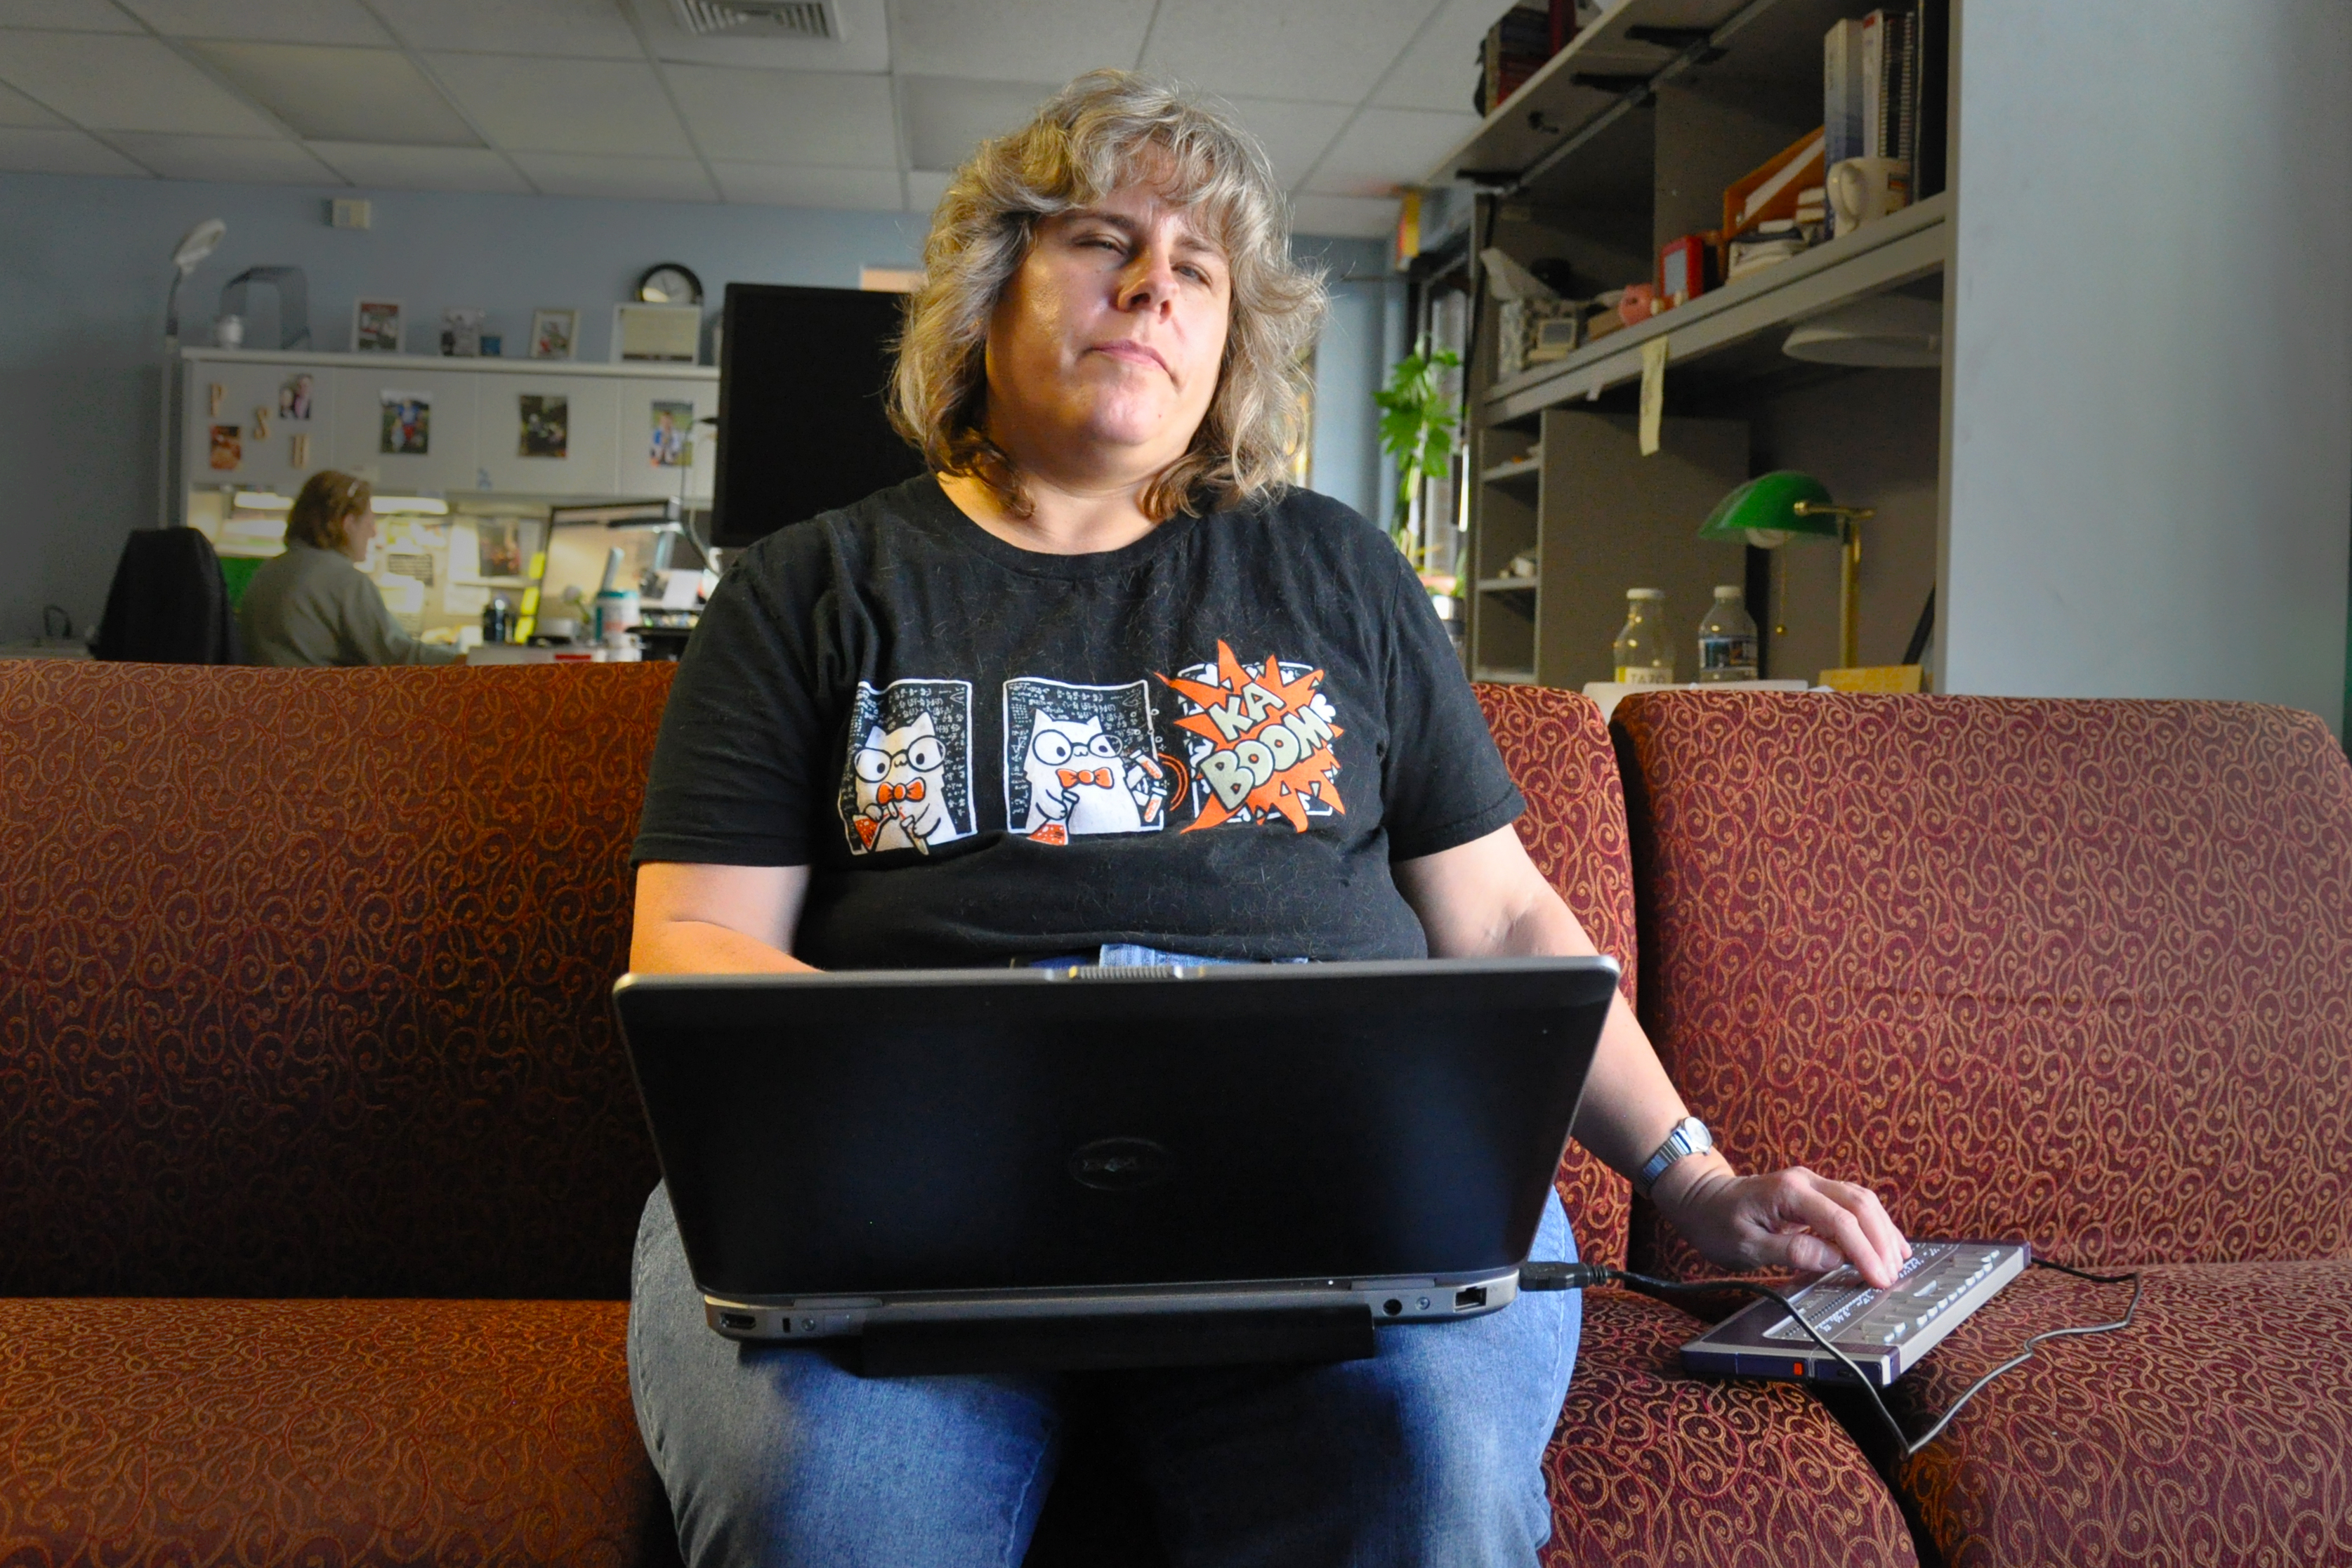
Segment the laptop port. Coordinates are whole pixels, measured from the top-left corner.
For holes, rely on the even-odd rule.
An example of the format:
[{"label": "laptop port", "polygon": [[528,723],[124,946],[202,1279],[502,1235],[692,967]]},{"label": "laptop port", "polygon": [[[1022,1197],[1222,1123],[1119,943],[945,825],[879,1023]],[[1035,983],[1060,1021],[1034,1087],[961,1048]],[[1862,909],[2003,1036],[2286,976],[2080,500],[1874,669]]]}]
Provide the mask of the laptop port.
[{"label": "laptop port", "polygon": [[1402,1314],[1403,1309],[1402,1301],[1391,1297],[1384,1301],[1381,1310],[1387,1316],[1394,1317]]},{"label": "laptop port", "polygon": [[1458,1312],[1486,1306],[1487,1300],[1486,1287],[1466,1287],[1456,1291],[1454,1298],[1454,1309]]},{"label": "laptop port", "polygon": [[719,1315],[719,1325],[722,1329],[739,1332],[751,1332],[757,1328],[757,1320],[752,1314],[723,1312]]}]

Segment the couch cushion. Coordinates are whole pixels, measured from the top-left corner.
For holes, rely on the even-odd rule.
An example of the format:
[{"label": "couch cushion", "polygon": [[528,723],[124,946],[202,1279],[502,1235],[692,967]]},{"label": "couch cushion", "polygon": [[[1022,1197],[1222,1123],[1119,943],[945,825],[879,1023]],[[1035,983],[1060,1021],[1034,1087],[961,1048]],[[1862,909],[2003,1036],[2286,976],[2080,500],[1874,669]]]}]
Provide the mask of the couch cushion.
[{"label": "couch cushion", "polygon": [[14,1564],[310,1564],[631,1563],[676,1558],[667,1508],[633,1421],[625,1371],[625,1304],[610,1302],[150,1300],[0,1300],[0,1561]]},{"label": "couch cushion", "polygon": [[671,666],[350,670],[215,669],[10,661],[0,673],[0,1294],[625,1296],[634,1223],[656,1169],[606,997],[625,959],[632,884],[626,857]]},{"label": "couch cushion", "polygon": [[[1580,695],[1547,688],[1480,684],[1475,688],[1507,766],[1528,802],[1516,828],[1535,863],[1559,892],[1599,948],[1617,959],[1623,970],[1622,991],[1631,999],[1636,986],[1633,888],[1622,788],[1609,738],[1596,706]],[[1585,1259],[1622,1265],[1631,1188],[1626,1181],[1573,1143],[1562,1159],[1557,1182]]]},{"label": "couch cushion", "polygon": [[[1632,760],[1634,856],[1643,892],[1644,1019],[1676,1083],[1742,1166],[1804,1165],[1876,1186],[1911,1234],[2014,1237],[2084,1264],[2341,1256],[2352,1251],[2352,766],[2315,716],[2246,704],[1667,692],[1632,696],[1616,710]],[[1675,1256],[1644,1228],[1635,1255]]]},{"label": "couch cushion", "polygon": [[1697,1380],[1680,1370],[1678,1347],[1703,1330],[1698,1321],[1646,1297],[1615,1290],[1586,1292],[1583,1339],[1571,1386],[1546,1465],[1554,1508],[1555,1533],[1543,1556],[1548,1568],[1574,1564],[1623,1568],[1794,1568],[1812,1563],[1849,1568],[1917,1563],[1903,1514],[1848,1435],[1812,1397],[1791,1384]]},{"label": "couch cushion", "polygon": [[[1901,1481],[1949,1568],[1987,1568],[2006,1563],[2254,1565],[2352,1562],[2352,1260],[2151,1267],[2133,1329],[2119,1333],[2051,1341],[1975,1397],[1941,1437],[1901,1469]],[[2035,1270],[1966,1322],[1892,1393],[1911,1431],[1923,1431],[1971,1381],[2014,1354],[2032,1333],[2116,1319],[2131,1291]]]}]

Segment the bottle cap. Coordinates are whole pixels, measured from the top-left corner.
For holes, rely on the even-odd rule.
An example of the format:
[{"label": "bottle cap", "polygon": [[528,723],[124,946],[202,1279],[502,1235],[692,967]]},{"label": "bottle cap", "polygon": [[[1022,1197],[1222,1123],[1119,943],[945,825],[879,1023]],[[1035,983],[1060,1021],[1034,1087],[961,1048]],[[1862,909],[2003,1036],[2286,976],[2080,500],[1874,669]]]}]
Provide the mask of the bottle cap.
[{"label": "bottle cap", "polygon": [[1665,597],[1664,591],[1653,588],[1633,588],[1627,591],[1628,601],[1634,600],[1663,601]]}]

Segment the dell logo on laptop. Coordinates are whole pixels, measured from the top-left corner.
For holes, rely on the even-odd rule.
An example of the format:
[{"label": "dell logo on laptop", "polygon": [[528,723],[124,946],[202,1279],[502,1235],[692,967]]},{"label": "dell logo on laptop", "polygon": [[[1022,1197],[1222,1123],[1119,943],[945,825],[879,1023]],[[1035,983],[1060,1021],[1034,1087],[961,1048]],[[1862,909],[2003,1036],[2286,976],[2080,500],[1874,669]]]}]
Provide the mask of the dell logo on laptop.
[{"label": "dell logo on laptop", "polygon": [[1105,1191],[1132,1191],[1154,1186],[1169,1179],[1175,1172],[1175,1158],[1164,1146],[1147,1139],[1133,1137],[1112,1137],[1094,1141],[1079,1147],[1070,1157],[1067,1168],[1073,1178],[1082,1185]]}]

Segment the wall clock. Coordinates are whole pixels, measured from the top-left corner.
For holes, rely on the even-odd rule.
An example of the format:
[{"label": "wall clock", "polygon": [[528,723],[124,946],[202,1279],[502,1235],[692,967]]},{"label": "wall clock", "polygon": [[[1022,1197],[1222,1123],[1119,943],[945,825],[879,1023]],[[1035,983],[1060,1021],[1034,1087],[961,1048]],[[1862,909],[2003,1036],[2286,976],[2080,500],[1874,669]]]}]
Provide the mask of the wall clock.
[{"label": "wall clock", "polygon": [[663,263],[654,266],[643,274],[636,284],[635,297],[640,302],[655,304],[701,304],[704,298],[703,289],[697,274],[680,263]]}]

